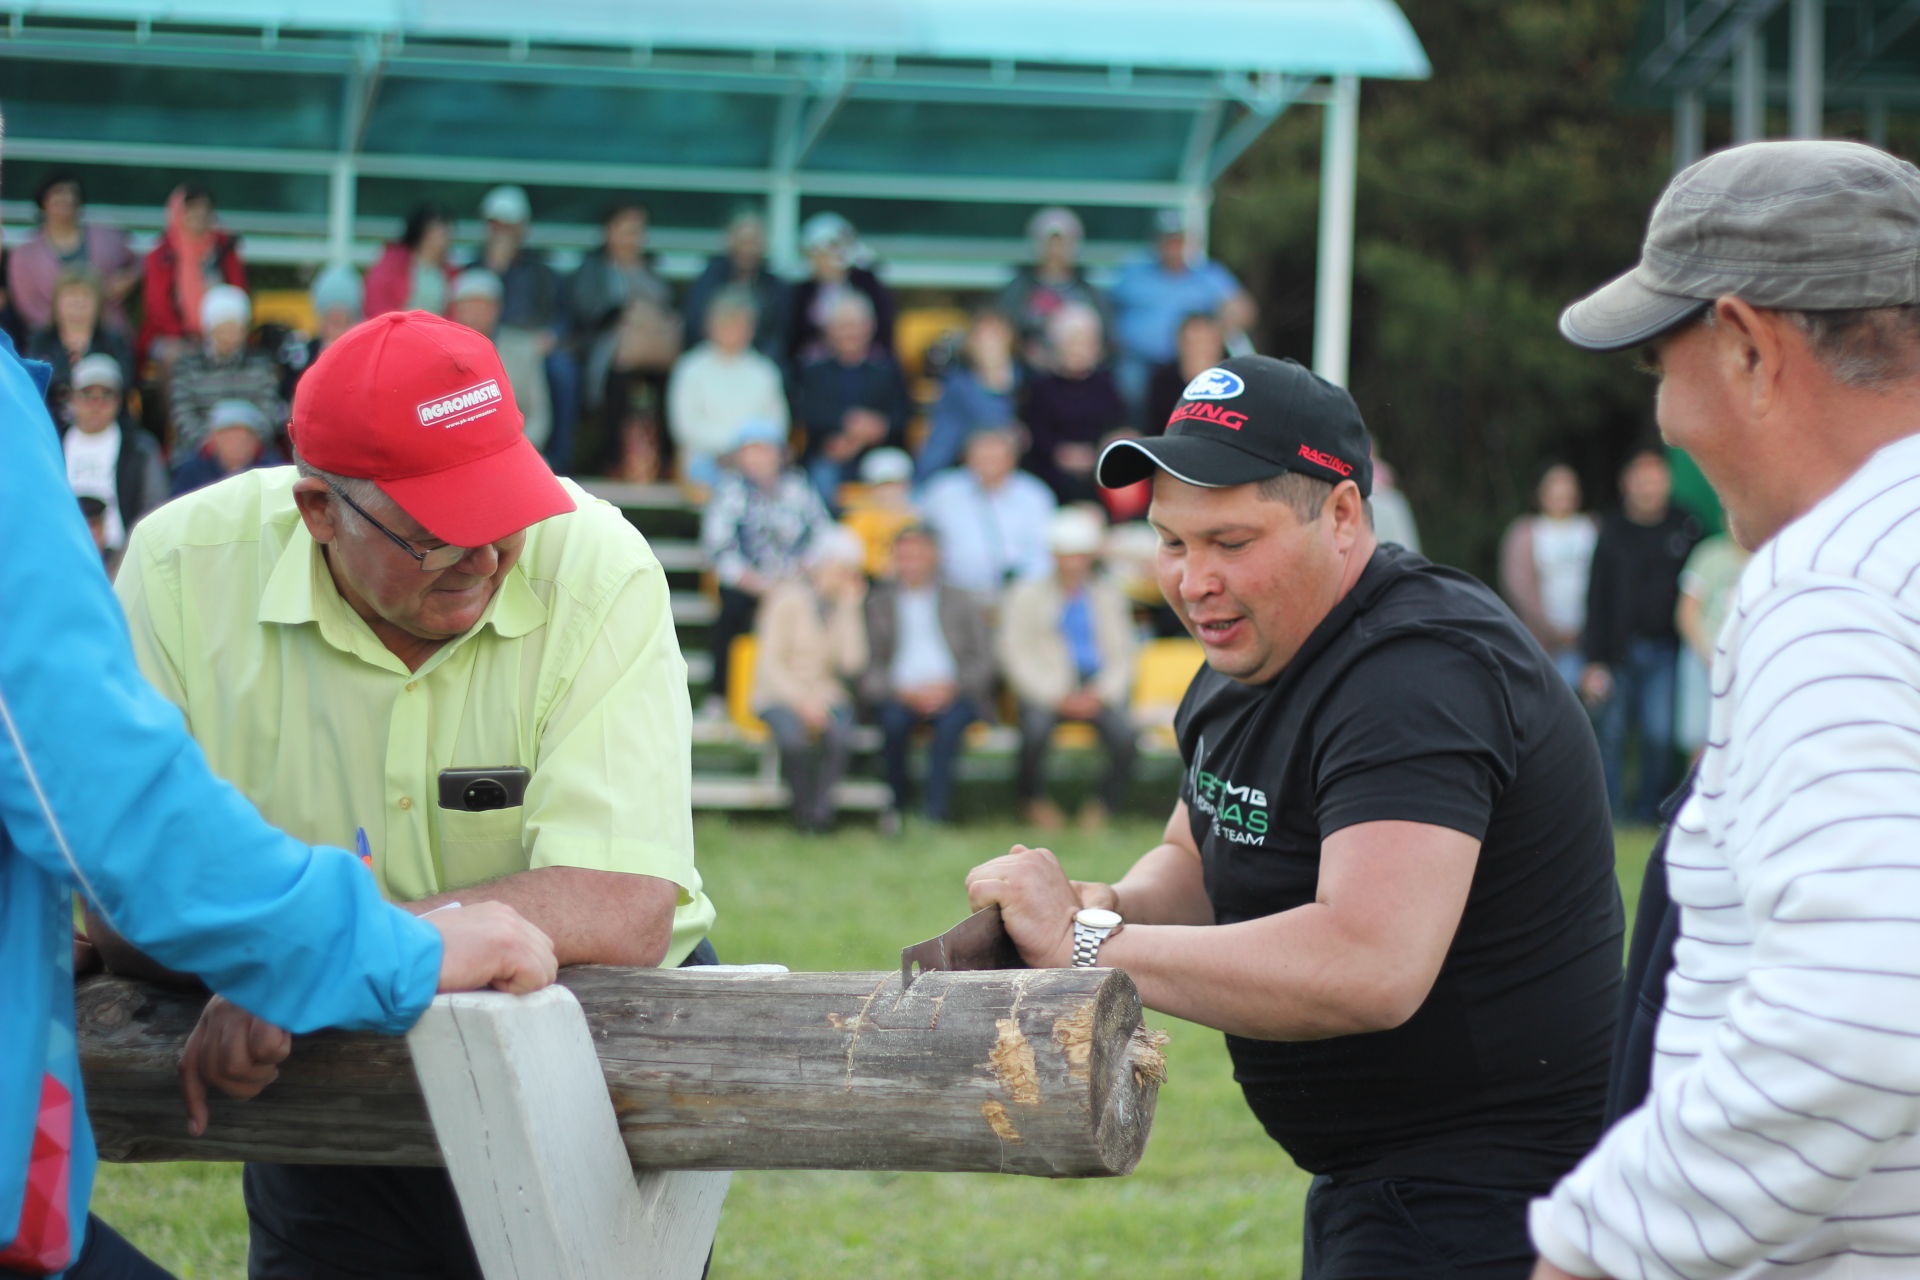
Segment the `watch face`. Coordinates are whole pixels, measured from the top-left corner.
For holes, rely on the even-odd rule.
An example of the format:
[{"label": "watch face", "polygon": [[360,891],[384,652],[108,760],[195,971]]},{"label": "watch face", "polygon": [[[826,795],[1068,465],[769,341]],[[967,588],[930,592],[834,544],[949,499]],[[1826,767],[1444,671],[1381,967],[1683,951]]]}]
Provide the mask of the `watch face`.
[{"label": "watch face", "polygon": [[1084,908],[1075,915],[1075,922],[1093,929],[1112,929],[1117,927],[1123,922],[1120,914],[1111,910],[1100,908]]}]

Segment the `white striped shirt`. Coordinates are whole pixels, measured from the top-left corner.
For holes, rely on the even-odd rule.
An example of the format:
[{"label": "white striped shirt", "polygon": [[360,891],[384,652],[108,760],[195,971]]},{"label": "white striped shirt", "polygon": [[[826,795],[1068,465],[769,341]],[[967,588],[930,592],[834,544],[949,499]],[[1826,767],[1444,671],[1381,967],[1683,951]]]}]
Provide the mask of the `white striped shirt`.
[{"label": "white striped shirt", "polygon": [[1531,1214],[1535,1247],[1573,1274],[1642,1277],[1912,1278],[1920,1275],[1920,905],[1920,435],[1889,446],[1753,557],[1744,571],[1714,659],[1709,738],[1695,791],[1679,813],[1668,849],[1669,888],[1680,913],[1680,936],[1656,1037],[1652,1092]]}]

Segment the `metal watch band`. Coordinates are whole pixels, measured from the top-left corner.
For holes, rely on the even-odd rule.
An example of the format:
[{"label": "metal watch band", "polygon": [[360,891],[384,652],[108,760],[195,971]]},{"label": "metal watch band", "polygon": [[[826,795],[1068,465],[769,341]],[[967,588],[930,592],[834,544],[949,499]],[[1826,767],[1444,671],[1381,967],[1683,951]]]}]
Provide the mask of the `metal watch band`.
[{"label": "metal watch band", "polygon": [[1112,930],[1095,929],[1075,921],[1073,928],[1073,967],[1095,967],[1101,945]]}]

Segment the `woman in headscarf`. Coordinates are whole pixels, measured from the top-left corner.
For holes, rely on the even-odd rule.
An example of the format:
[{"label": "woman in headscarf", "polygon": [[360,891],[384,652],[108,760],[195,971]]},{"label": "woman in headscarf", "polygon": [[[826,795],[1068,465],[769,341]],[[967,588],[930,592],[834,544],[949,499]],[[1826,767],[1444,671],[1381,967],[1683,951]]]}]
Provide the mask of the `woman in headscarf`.
[{"label": "woman in headscarf", "polygon": [[212,194],[203,184],[187,183],[175,189],[168,201],[165,232],[145,261],[143,323],[135,351],[141,361],[151,358],[170,368],[181,353],[199,344],[202,301],[210,287],[224,283],[244,291],[246,279],[236,236],[216,226]]}]

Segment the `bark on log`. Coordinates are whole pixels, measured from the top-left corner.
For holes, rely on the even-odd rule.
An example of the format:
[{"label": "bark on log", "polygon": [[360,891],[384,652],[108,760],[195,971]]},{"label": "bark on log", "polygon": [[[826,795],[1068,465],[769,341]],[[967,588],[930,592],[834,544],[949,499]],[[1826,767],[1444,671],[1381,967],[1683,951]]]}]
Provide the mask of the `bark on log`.
[{"label": "bark on log", "polygon": [[[1143,1028],[1136,988],[1122,971],[1103,969],[924,972],[903,992],[898,973],[724,973],[580,966],[560,975],[584,1009],[635,1169],[847,1169],[1002,1172],[1057,1177],[1112,1176],[1131,1171],[1144,1148],[1164,1067],[1158,1035]],[[299,1037],[279,1079],[254,1101],[215,1100],[206,1136],[186,1136],[176,1063],[205,997],[115,978],[95,978],[77,989],[78,1021],[88,1106],[102,1158],[116,1161],[251,1160],[320,1164],[438,1165],[441,1158],[403,1039],[338,1031]]]}]

